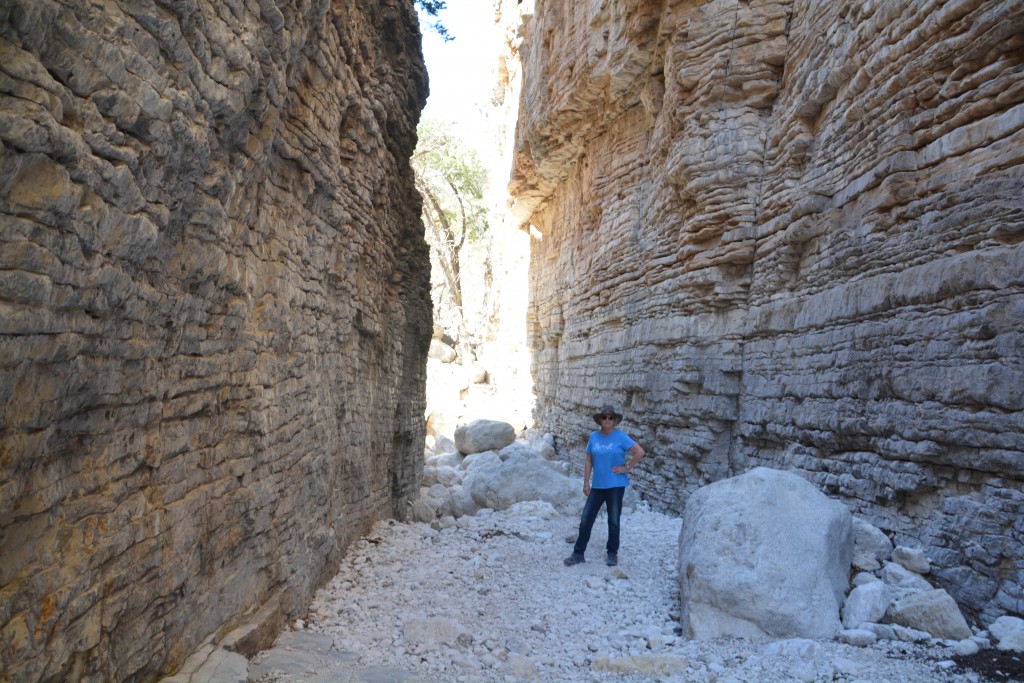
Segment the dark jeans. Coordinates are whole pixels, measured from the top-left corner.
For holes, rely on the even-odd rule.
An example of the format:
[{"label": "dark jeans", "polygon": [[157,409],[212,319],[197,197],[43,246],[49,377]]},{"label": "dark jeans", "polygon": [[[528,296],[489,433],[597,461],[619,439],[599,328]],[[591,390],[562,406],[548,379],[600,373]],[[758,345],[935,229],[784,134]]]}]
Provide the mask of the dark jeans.
[{"label": "dark jeans", "polygon": [[620,528],[620,519],[625,487],[618,487],[607,489],[591,489],[582,513],[578,536],[573,550],[574,554],[583,555],[589,542],[593,525],[603,504],[607,506],[608,528],[608,539],[606,549],[608,553],[617,553],[619,548]]}]

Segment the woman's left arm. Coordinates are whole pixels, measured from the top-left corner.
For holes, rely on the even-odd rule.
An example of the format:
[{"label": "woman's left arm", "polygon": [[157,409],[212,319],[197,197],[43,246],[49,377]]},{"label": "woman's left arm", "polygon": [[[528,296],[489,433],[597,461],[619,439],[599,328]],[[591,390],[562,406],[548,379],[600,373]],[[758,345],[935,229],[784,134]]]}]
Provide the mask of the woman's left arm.
[{"label": "woman's left arm", "polygon": [[628,471],[635,467],[645,455],[644,449],[637,443],[632,446],[628,452],[631,457],[626,466],[626,470]]},{"label": "woman's left arm", "polygon": [[645,453],[644,449],[637,443],[636,442],[626,453],[631,456],[628,460],[626,464],[612,468],[612,472],[618,474],[625,474],[634,467],[644,457]]}]

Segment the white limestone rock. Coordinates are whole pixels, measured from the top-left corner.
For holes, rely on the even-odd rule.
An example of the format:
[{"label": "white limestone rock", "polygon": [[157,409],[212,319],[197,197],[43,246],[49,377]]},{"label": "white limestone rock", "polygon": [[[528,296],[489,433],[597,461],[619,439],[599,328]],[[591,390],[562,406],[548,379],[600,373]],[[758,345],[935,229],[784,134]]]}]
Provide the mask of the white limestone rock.
[{"label": "white limestone rock", "polygon": [[506,461],[491,462],[479,467],[472,467],[465,476],[463,483],[478,506],[499,510],[504,510],[515,503],[523,501],[547,501],[560,510],[568,513],[582,503],[582,495],[577,495],[582,485],[548,467],[541,461],[515,454]]},{"label": "white limestone rock", "polygon": [[468,383],[475,384],[484,384],[488,382],[490,374],[486,368],[478,364],[474,364],[466,369],[466,379]]},{"label": "white limestone rock", "polygon": [[457,357],[457,353],[455,349],[442,341],[437,339],[431,339],[428,355],[429,358],[440,361],[443,363],[453,363]]},{"label": "white limestone rock", "polygon": [[802,659],[808,661],[814,660],[818,655],[819,646],[817,642],[813,640],[805,638],[792,638],[788,639],[775,641],[765,646],[763,653],[765,657],[786,657]]},{"label": "white limestone rock", "polygon": [[428,456],[425,460],[425,466],[438,467],[445,466],[460,467],[462,462],[462,456],[452,444],[451,449],[442,452],[437,450],[435,455]]},{"label": "white limestone rock", "polygon": [[549,502],[537,500],[532,500],[513,504],[507,510],[507,515],[511,518],[527,518],[554,519],[560,516],[558,512],[553,505]]},{"label": "white limestone rock", "polygon": [[485,451],[477,453],[471,454],[462,459],[461,467],[468,472],[475,468],[497,466],[501,464],[501,459],[495,451]]},{"label": "white limestone rock", "polygon": [[875,643],[878,638],[874,631],[867,629],[858,629],[847,629],[841,630],[837,636],[838,640],[845,643],[859,647],[866,647]]},{"label": "white limestone rock", "polygon": [[432,527],[440,531],[441,530],[448,529],[456,526],[456,520],[451,514],[444,514],[430,524]]},{"label": "white limestone rock", "polygon": [[440,503],[432,498],[421,497],[421,498],[413,502],[411,514],[413,521],[425,523],[431,523],[436,519],[440,508]]},{"label": "white limestone rock", "polygon": [[554,437],[552,433],[548,432],[540,432],[540,430],[532,429],[526,431],[525,437],[531,446],[547,459],[555,459],[557,456],[554,446]]},{"label": "white limestone rock", "polygon": [[870,572],[863,571],[858,573],[857,573],[851,581],[851,585],[855,587],[880,580],[879,578]]},{"label": "white limestone rock", "polygon": [[403,634],[407,645],[414,648],[435,649],[442,645],[454,645],[461,634],[465,632],[465,628],[455,620],[441,617],[426,617],[422,615],[412,615],[403,622]]},{"label": "white limestone rock", "polygon": [[875,581],[863,584],[853,589],[848,596],[843,609],[842,624],[847,629],[853,629],[866,622],[878,622],[885,614],[892,600],[891,593],[887,585],[879,579]]},{"label": "white limestone rock", "polygon": [[460,452],[466,455],[491,450],[499,450],[515,442],[515,428],[509,423],[495,420],[479,419],[457,427],[454,434],[455,445]]},{"label": "white limestone rock", "polygon": [[529,459],[535,459],[539,461],[544,461],[545,459],[530,443],[524,440],[517,440],[512,443],[500,449],[497,453],[502,460],[507,460],[512,457],[517,455]]},{"label": "white limestone rock", "polygon": [[428,488],[437,482],[437,467],[424,466],[420,481],[421,487],[426,487]]},{"label": "white limestone rock", "polygon": [[972,633],[955,601],[945,590],[935,589],[928,592],[909,595],[892,603],[887,613],[887,617],[891,622],[911,628],[924,631],[935,637],[958,640],[969,638]]},{"label": "white limestone rock", "polygon": [[437,454],[457,453],[458,450],[453,440],[444,434],[439,434],[434,437],[434,452]]},{"label": "white limestone rock", "polygon": [[890,587],[894,601],[910,595],[932,591],[934,587],[922,576],[894,562],[889,562],[882,568],[881,579]]},{"label": "white limestone rock", "polygon": [[451,466],[443,466],[435,468],[436,479],[436,483],[448,488],[461,483],[463,476],[462,470]]},{"label": "white limestone rock", "polygon": [[742,475],[717,482],[696,491],[687,502],[679,541],[681,607],[681,623],[684,633],[693,638],[787,636],[831,638],[840,630],[839,610],[847,587],[853,540],[851,516],[844,505],[827,497],[796,474],[758,467]]},{"label": "white limestone rock", "polygon": [[887,536],[881,530],[860,518],[854,516],[853,520],[854,536],[854,546],[852,563],[854,567],[864,571],[874,571],[882,568],[882,563],[888,560],[893,551],[893,544]]},{"label": "white limestone rock", "polygon": [[667,676],[680,673],[685,671],[689,663],[687,658],[679,655],[659,654],[641,654],[614,658],[610,657],[602,657],[595,659],[591,666],[592,671],[622,674],[639,674]]},{"label": "white limestone rock", "polygon": [[989,627],[989,633],[996,641],[998,650],[1024,652],[1024,619],[1010,616],[1004,616],[997,619]]},{"label": "white limestone rock", "polygon": [[929,632],[897,624],[891,624],[895,640],[899,640],[904,642],[919,643],[931,640],[934,636]]},{"label": "white limestone rock", "polygon": [[911,548],[903,546],[897,546],[892,553],[892,560],[907,569],[918,574],[926,574],[930,572],[930,563],[925,554],[923,549],[919,548]]},{"label": "white limestone rock", "polygon": [[873,632],[878,640],[889,640],[894,641],[900,639],[896,633],[893,625],[880,623],[863,623],[858,626],[858,629],[867,630]]},{"label": "white limestone rock", "polygon": [[478,511],[479,507],[473,499],[471,494],[467,488],[459,483],[450,487],[444,508],[450,515],[457,519],[461,517],[474,515]]}]

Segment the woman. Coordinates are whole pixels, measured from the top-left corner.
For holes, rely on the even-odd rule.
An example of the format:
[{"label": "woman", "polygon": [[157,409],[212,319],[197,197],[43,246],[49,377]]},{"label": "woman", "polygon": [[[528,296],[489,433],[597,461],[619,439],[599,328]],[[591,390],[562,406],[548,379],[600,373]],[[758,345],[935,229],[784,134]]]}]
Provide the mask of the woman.
[{"label": "woman", "polygon": [[584,562],[584,554],[590,538],[592,528],[602,504],[606,506],[608,521],[607,566],[616,566],[619,545],[621,508],[625,489],[629,484],[627,473],[646,455],[642,447],[617,427],[623,416],[610,406],[606,406],[592,417],[601,429],[591,433],[586,452],[583,493],[587,498],[583,511],[578,535],[572,555],[564,560],[565,565],[570,566]]}]

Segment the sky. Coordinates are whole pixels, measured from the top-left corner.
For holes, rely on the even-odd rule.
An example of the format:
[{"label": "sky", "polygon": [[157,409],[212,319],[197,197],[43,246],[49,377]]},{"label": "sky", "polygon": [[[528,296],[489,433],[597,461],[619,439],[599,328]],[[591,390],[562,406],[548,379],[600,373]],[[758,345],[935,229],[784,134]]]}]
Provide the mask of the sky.
[{"label": "sky", "polygon": [[446,43],[429,26],[421,22],[423,37],[423,50],[429,74],[430,94],[423,117],[453,121],[471,140],[481,134],[493,89],[498,50],[494,25],[493,0],[448,0],[446,9],[441,11],[438,18],[454,39]]}]

